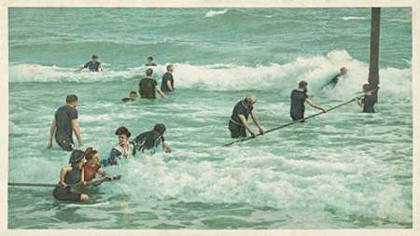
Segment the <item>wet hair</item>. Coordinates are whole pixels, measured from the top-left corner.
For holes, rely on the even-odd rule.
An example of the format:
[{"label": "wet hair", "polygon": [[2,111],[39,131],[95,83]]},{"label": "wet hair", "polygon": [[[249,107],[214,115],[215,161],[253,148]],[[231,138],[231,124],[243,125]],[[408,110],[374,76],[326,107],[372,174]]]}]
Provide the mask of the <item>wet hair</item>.
[{"label": "wet hair", "polygon": [[171,65],[170,63],[169,65],[167,65],[166,69],[169,70],[169,68],[173,67],[172,63]]},{"label": "wet hair", "polygon": [[364,91],[369,91],[373,89],[371,85],[369,84],[364,84],[362,88],[363,88]]},{"label": "wet hair", "polygon": [[94,155],[98,153],[98,151],[93,149],[92,147],[89,147],[85,150],[84,155],[86,160],[88,161],[92,159]]},{"label": "wet hair", "polygon": [[164,133],[166,129],[164,124],[158,123],[160,124],[156,124],[153,129],[155,131],[161,134],[162,134]]},{"label": "wet hair", "polygon": [[155,59],[151,56],[149,56],[148,59],[149,60],[153,61]]},{"label": "wet hair", "polygon": [[307,82],[302,80],[302,81],[299,82],[299,88],[307,88],[305,87],[309,84]]},{"label": "wet hair", "polygon": [[92,59],[98,59],[99,57],[95,54],[93,54],[92,57]]},{"label": "wet hair", "polygon": [[121,127],[120,127],[116,130],[115,135],[126,135],[128,139],[131,135],[131,134],[127,128],[123,126]]},{"label": "wet hair", "polygon": [[152,76],[153,72],[153,69],[149,68],[146,70],[146,75],[148,76]]},{"label": "wet hair", "polygon": [[67,95],[66,100],[66,102],[67,104],[72,103],[76,101],[78,101],[78,97],[76,95],[72,94],[71,95]]},{"label": "wet hair", "polygon": [[84,152],[80,150],[76,150],[72,151],[72,152],[70,156],[69,163],[73,167],[78,163],[79,163],[84,156]]},{"label": "wet hair", "polygon": [[251,94],[251,95],[246,96],[244,100],[247,104],[251,104],[256,102],[256,98],[255,96]]},{"label": "wet hair", "polygon": [[138,94],[134,91],[132,91],[131,90],[130,95],[133,94],[137,95]]}]

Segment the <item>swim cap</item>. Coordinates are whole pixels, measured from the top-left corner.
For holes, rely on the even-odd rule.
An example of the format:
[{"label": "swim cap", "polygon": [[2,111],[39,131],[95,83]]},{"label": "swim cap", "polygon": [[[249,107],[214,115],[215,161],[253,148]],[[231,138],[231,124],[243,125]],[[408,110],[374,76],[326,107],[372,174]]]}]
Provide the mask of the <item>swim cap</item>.
[{"label": "swim cap", "polygon": [[71,154],[69,161],[70,164],[74,164],[79,162],[84,156],[84,152],[80,150],[74,150]]},{"label": "swim cap", "polygon": [[155,125],[153,130],[161,134],[162,134],[164,133],[166,129],[164,124],[157,124]]}]

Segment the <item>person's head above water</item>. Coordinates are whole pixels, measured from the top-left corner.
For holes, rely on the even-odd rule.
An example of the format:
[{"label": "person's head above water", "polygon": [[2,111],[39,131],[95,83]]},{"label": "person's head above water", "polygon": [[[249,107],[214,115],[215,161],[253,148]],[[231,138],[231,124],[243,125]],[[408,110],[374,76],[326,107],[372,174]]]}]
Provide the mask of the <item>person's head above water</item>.
[{"label": "person's head above water", "polygon": [[84,157],[84,152],[80,150],[74,150],[71,154],[70,156],[69,163],[73,167],[77,165],[77,164],[81,164],[83,165],[86,161]]},{"label": "person's head above water", "polygon": [[153,129],[155,131],[162,135],[166,130],[166,128],[164,124],[158,123],[160,124],[156,124]]},{"label": "person's head above water", "polygon": [[307,88],[308,84],[306,81],[303,80],[299,82],[299,84],[298,88],[306,93],[308,90]]},{"label": "person's head above water", "polygon": [[95,54],[93,54],[91,58],[93,62],[94,61],[96,61],[100,58]]},{"label": "person's head above water", "polygon": [[249,95],[244,98],[244,102],[248,105],[253,105],[255,104],[257,100],[255,96],[251,94],[252,95]]},{"label": "person's head above water", "polygon": [[87,164],[92,165],[99,162],[99,153],[91,147],[89,147],[85,150],[84,155],[87,162]]},{"label": "person's head above water", "polygon": [[340,75],[345,75],[347,72],[348,71],[346,67],[341,67],[340,70]]},{"label": "person's head above water", "polygon": [[362,87],[364,93],[367,93],[373,90],[373,87],[369,84],[364,84]]},{"label": "person's head above water", "polygon": [[127,128],[123,126],[121,127],[120,127],[116,130],[115,135],[118,135],[119,143],[121,145],[126,145],[128,142],[128,140],[131,135],[131,134]]},{"label": "person's head above water", "polygon": [[76,95],[72,94],[71,95],[67,95],[66,100],[66,104],[73,107],[77,107],[78,103],[78,97]]},{"label": "person's head above water", "polygon": [[129,95],[129,99],[132,101],[134,101],[137,96],[137,93],[135,91],[131,91]]},{"label": "person's head above water", "polygon": [[149,68],[146,70],[146,75],[147,77],[151,77],[153,74],[153,69]]},{"label": "person's head above water", "polygon": [[153,63],[154,59],[152,56],[149,56],[148,58],[148,62],[151,63]]},{"label": "person's head above water", "polygon": [[169,65],[168,64],[166,68],[167,70],[167,71],[172,73],[174,70],[174,65],[170,64]]}]

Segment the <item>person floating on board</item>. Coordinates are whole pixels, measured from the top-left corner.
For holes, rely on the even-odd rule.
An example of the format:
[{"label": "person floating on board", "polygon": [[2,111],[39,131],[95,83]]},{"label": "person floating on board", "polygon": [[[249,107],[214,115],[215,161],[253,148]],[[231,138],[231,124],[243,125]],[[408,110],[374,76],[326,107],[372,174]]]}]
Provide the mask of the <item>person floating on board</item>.
[{"label": "person floating on board", "polygon": [[335,87],[337,84],[340,78],[347,74],[347,70],[348,71],[346,67],[341,67],[340,70],[340,72],[331,79],[323,88],[331,88],[331,89]]},{"label": "person floating on board", "polygon": [[137,93],[135,91],[131,91],[128,98],[123,98],[122,101],[123,102],[135,101],[136,97],[137,97]]},{"label": "person floating on board", "polygon": [[261,125],[260,125],[256,115],[253,109],[253,105],[256,103],[256,99],[254,95],[248,95],[246,98],[238,102],[235,106],[232,113],[229,123],[228,127],[230,131],[232,138],[247,137],[246,129],[253,137],[255,134],[248,123],[248,117],[250,114],[256,126],[257,126],[261,135],[265,133],[265,132]]},{"label": "person floating on board", "polygon": [[72,151],[74,147],[73,139],[72,135],[74,130],[78,143],[78,147],[82,147],[82,137],[80,131],[78,119],[78,112],[76,108],[78,104],[78,97],[75,95],[68,95],[66,98],[66,104],[58,109],[55,113],[54,118],[51,125],[50,132],[49,140],[47,148],[50,149],[52,148],[52,139],[54,135],[57,143],[62,149],[68,151]]},{"label": "person floating on board", "polygon": [[170,92],[174,91],[174,77],[173,79],[174,66],[171,64],[166,67],[167,71],[163,76],[162,78],[161,85],[161,91],[166,92]]},{"label": "person floating on board", "polygon": [[105,166],[112,165],[117,165],[119,160],[125,158],[123,159],[133,158],[136,152],[135,148],[133,144],[129,142],[129,137],[130,139],[131,134],[127,128],[123,126],[117,129],[115,133],[118,137],[118,139],[119,143],[113,147],[110,153],[110,155],[108,159],[101,160],[101,165]]},{"label": "person floating on board", "polygon": [[149,56],[148,59],[148,63],[144,65],[147,66],[157,66],[156,62],[155,64],[154,62],[154,58],[151,56]]},{"label": "person floating on board", "polygon": [[156,150],[160,145],[164,151],[165,152],[170,154],[171,150],[167,144],[165,143],[165,139],[163,135],[166,129],[164,124],[156,124],[152,130],[143,133],[137,136],[132,142],[134,144],[136,151],[138,151],[144,153],[145,150],[150,150],[154,154]]},{"label": "person floating on board", "polygon": [[57,185],[53,191],[53,195],[55,199],[65,201],[89,201],[89,195],[77,192],[71,189],[70,185],[80,184],[83,178],[83,166],[86,162],[84,156],[84,152],[80,150],[75,150],[71,153],[69,162],[71,166],[61,168],[60,173],[60,180],[59,185]]},{"label": "person floating on board", "polygon": [[306,103],[315,108],[321,110],[325,113],[328,111],[317,105],[316,105],[308,98],[307,94],[308,88],[307,90],[308,83],[305,81],[301,81],[300,80],[298,89],[294,89],[291,94],[291,102],[290,115],[293,121],[296,121],[304,118],[305,106],[304,104]]},{"label": "person floating on board", "polygon": [[100,58],[97,55],[93,54],[91,60],[86,63],[85,64],[84,66],[80,68],[80,72],[81,71],[85,69],[88,68],[90,71],[95,72],[103,71],[102,63],[98,60]]},{"label": "person floating on board", "polygon": [[158,86],[157,82],[153,79],[153,70],[149,67],[146,71],[146,77],[142,79],[139,83],[139,93],[142,99],[156,99],[156,91],[159,93],[162,98],[165,98],[164,94]]},{"label": "person floating on board", "polygon": [[114,177],[110,175],[107,175],[99,163],[100,157],[98,152],[91,147],[89,147],[85,150],[84,155],[87,162],[83,165],[83,173],[81,181],[83,183],[91,181],[95,179],[97,173],[103,177],[107,179],[112,180]]},{"label": "person floating on board", "polygon": [[363,93],[365,94],[362,100],[357,99],[359,106],[363,108],[363,112],[366,113],[375,113],[374,107],[375,103],[375,99],[373,94],[372,94],[374,90],[370,84],[364,84],[362,88],[363,88]]}]

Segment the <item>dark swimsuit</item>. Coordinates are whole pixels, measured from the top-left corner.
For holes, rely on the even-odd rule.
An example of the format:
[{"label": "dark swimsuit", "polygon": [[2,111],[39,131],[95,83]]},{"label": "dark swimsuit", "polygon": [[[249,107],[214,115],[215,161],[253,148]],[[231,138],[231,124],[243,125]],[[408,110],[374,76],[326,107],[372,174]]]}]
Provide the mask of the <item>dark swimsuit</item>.
[{"label": "dark swimsuit", "polygon": [[[56,186],[53,192],[53,196],[58,200],[67,201],[80,201],[81,195],[82,194],[78,193],[72,192],[70,186],[64,187],[60,184]],[[73,167],[72,171],[66,173],[64,177],[64,182],[67,184],[76,184],[80,182],[81,180],[81,171],[82,170],[77,167]]]}]

